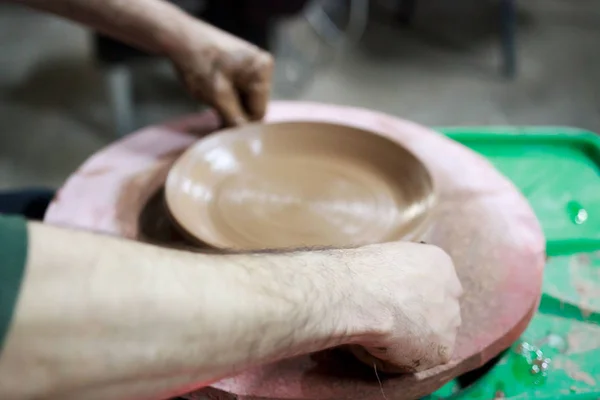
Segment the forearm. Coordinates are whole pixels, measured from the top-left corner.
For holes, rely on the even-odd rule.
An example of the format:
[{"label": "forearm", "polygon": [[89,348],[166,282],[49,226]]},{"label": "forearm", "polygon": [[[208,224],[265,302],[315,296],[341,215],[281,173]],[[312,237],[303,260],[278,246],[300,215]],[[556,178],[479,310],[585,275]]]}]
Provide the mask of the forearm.
[{"label": "forearm", "polygon": [[40,10],[52,13],[74,21],[79,22],[107,35],[154,54],[169,56],[172,52],[177,52],[179,47],[184,45],[187,41],[188,28],[191,24],[202,25],[209,33],[213,28],[193,18],[173,4],[163,0],[7,0]]},{"label": "forearm", "polygon": [[29,224],[30,233],[27,269],[13,321],[0,360],[0,399],[34,398],[93,399],[163,398],[193,389],[256,364],[337,345],[348,340],[349,330],[342,323],[340,297],[345,290],[334,283],[340,280],[319,275],[323,258],[317,254],[303,253],[295,255],[211,256],[162,249],[143,244],[34,224]]}]

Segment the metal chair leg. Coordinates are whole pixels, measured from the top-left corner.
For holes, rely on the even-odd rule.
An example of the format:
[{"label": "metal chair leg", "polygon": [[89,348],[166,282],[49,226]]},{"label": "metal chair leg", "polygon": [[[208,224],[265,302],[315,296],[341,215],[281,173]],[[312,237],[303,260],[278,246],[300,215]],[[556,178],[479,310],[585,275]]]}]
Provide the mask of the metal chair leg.
[{"label": "metal chair leg", "polygon": [[107,72],[107,80],[108,92],[112,109],[117,135],[121,137],[131,132],[134,128],[134,107],[132,74],[130,68],[124,65],[117,65],[109,68]]},{"label": "metal chair leg", "polygon": [[516,4],[515,0],[501,0],[500,6],[501,8],[501,33],[503,61],[503,73],[507,78],[511,79],[515,77],[517,71],[516,30]]}]

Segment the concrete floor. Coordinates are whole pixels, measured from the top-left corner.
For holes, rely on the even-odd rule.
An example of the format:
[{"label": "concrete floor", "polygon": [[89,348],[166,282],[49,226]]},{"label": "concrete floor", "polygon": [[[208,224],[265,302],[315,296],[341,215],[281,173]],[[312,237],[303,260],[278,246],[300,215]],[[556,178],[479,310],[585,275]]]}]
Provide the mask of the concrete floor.
[{"label": "concrete floor", "polygon": [[[313,53],[332,53],[308,33],[305,22],[295,21],[282,27],[286,38],[278,55],[279,63],[274,97],[306,99],[372,108],[430,125],[569,125],[600,131],[600,8],[597,0],[526,0],[520,5],[519,42],[520,71],[516,81],[506,81],[499,74],[499,45],[496,30],[498,15],[493,1],[471,0],[421,0],[422,6],[412,29],[404,30],[394,26],[380,10],[372,16],[367,34],[358,45],[328,59],[298,64],[298,60],[311,58]],[[4,4],[0,8],[0,174],[0,188],[30,185],[58,185],[93,152],[115,139],[102,73],[93,65],[87,33],[83,28],[58,19]],[[186,113],[195,109],[168,70],[154,68],[136,68],[137,125],[143,125]],[[296,88],[284,79],[291,74],[309,78]],[[289,63],[290,48],[295,61]]]}]

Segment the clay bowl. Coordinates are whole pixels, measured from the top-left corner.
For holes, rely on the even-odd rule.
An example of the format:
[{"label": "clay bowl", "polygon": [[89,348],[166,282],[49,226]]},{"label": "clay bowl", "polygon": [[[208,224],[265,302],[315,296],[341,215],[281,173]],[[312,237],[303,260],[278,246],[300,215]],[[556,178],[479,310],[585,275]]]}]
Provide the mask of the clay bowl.
[{"label": "clay bowl", "polygon": [[178,226],[196,241],[222,249],[245,250],[315,247],[344,247],[399,240],[417,240],[425,233],[436,198],[432,178],[423,163],[401,145],[377,134],[348,126],[314,122],[287,122],[289,123],[257,124],[221,131],[206,137],[189,148],[175,163],[168,174],[165,190],[167,208]]}]

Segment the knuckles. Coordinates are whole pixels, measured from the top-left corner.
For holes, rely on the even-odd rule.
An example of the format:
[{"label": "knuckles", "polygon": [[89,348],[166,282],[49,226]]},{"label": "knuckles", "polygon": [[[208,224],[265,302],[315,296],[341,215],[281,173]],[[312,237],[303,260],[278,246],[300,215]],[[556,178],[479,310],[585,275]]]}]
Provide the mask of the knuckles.
[{"label": "knuckles", "polygon": [[270,53],[262,51],[261,51],[257,57],[257,68],[262,71],[264,71],[270,75],[270,72],[273,70],[275,61],[274,62],[274,58]]}]

